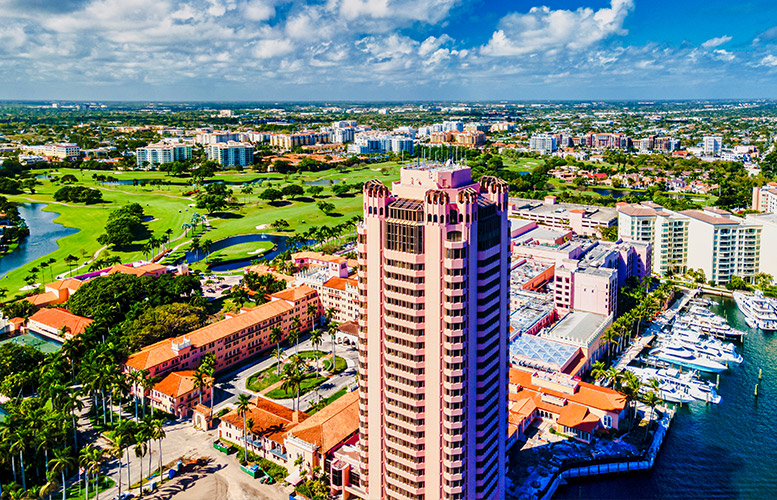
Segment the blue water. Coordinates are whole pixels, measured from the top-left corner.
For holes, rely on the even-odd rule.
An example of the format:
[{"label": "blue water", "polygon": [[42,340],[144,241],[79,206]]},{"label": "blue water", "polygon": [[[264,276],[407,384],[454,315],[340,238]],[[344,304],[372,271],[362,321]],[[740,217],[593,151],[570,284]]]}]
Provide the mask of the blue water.
[{"label": "blue water", "polygon": [[[732,299],[716,297],[708,297],[717,302],[711,310],[727,317],[732,326],[749,332],[743,344],[738,349],[743,353],[744,363],[721,374],[719,392],[723,396],[720,404],[707,406],[703,403],[695,403],[679,409],[659,454],[653,470],[645,473],[614,476],[573,483],[558,491],[556,498],[774,498],[777,494],[777,468],[773,465],[777,457],[777,434],[773,431],[777,410],[777,334],[749,329]],[[759,383],[758,398],[754,397],[754,385]],[[758,378],[759,369],[763,369],[763,379],[759,382]]]},{"label": "blue water", "polygon": [[604,196],[611,196],[616,199],[618,199],[630,195],[634,194],[635,195],[644,194],[644,191],[634,190],[617,190],[606,188],[597,188],[595,187],[590,190]]},{"label": "blue water", "polygon": [[48,205],[40,203],[26,203],[19,205],[19,213],[24,219],[30,230],[30,235],[12,252],[0,258],[0,274],[4,275],[56,250],[60,247],[57,240],[80,231],[75,228],[69,228],[52,221],[60,215],[56,212],[42,211]]},{"label": "blue water", "polygon": [[[267,234],[250,234],[248,235],[239,235],[226,238],[213,242],[210,248],[210,253],[238,244],[251,242],[270,241],[274,243],[277,248],[261,256],[262,259],[271,260],[281,253],[288,249],[287,240],[286,236]],[[232,261],[212,267],[212,271],[229,271],[241,268],[251,264],[249,263],[258,257],[252,257],[244,260]],[[186,251],[186,262],[190,264],[205,259],[205,253],[201,251],[197,253]]]},{"label": "blue water", "polygon": [[343,179],[321,179],[313,181],[308,181],[304,182],[305,185],[312,186],[327,186],[331,184],[337,184],[344,181]]}]

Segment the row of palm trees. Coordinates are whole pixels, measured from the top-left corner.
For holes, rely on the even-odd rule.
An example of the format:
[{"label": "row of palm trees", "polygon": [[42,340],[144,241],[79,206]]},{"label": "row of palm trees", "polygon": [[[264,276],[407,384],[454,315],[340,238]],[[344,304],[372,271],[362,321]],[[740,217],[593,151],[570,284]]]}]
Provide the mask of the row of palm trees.
[{"label": "row of palm trees", "polygon": [[641,380],[632,372],[627,370],[620,372],[614,367],[607,368],[604,362],[598,361],[593,365],[591,374],[594,379],[599,380],[609,381],[617,391],[622,393],[627,404],[630,424],[628,429],[631,429],[636,419],[636,403],[640,401],[647,405],[650,409],[650,414],[648,420],[645,437],[647,437],[648,428],[655,408],[662,400],[660,396],[659,383],[657,379],[651,379],[648,384],[643,384]]}]

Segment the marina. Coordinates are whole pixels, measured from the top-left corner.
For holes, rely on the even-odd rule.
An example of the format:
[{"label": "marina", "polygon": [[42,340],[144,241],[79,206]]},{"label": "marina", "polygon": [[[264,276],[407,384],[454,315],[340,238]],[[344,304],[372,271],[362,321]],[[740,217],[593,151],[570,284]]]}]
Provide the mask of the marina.
[{"label": "marina", "polygon": [[[777,480],[777,472],[768,461],[752,458],[772,456],[777,445],[777,439],[770,427],[777,407],[774,381],[777,377],[774,361],[777,350],[777,339],[772,333],[750,328],[733,299],[728,297],[704,296],[712,313],[726,318],[732,327],[746,332],[744,343],[734,344],[745,361],[715,376],[693,376],[709,386],[715,382],[720,399],[717,403],[696,397],[694,401],[676,407],[672,425],[652,469],[647,473],[575,479],[557,490],[555,498],[763,498],[772,496]],[[649,361],[656,374],[671,375],[670,369],[676,370],[678,377],[690,373],[650,357],[638,357],[637,362]],[[739,426],[746,426],[746,431],[738,430]],[[758,397],[754,395],[758,383]]]}]

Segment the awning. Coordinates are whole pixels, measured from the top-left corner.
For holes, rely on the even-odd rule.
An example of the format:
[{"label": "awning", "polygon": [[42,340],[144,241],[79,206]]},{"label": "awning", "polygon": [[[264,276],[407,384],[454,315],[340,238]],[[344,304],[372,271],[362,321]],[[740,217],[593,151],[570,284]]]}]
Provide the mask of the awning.
[{"label": "awning", "polygon": [[299,470],[296,470],[296,471],[289,475],[285,480],[290,484],[294,486],[298,485],[299,483],[303,481],[304,477],[301,475]]}]

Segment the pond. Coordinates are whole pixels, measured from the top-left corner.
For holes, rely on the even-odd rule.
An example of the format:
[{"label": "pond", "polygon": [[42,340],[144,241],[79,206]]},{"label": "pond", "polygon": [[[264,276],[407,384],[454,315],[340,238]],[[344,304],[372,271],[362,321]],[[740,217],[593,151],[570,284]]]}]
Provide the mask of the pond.
[{"label": "pond", "polygon": [[[270,241],[275,245],[275,249],[263,255],[261,259],[271,260],[281,253],[288,249],[287,240],[286,236],[267,234],[260,234],[239,235],[226,238],[213,242],[209,249],[211,253],[237,244],[264,241]],[[235,270],[249,265],[255,257],[242,260],[233,261],[214,266],[210,269],[218,272]],[[198,262],[205,258],[205,253],[201,251],[198,253],[187,251],[185,259],[188,264]]]},{"label": "pond", "polygon": [[636,190],[621,190],[606,188],[601,188],[595,187],[590,190],[604,196],[611,196],[616,199],[631,195],[637,195],[644,194],[644,191]]},{"label": "pond", "polygon": [[38,203],[25,203],[19,205],[19,213],[26,223],[30,230],[30,235],[16,249],[0,258],[0,274],[4,274],[24,266],[28,263],[55,251],[59,248],[58,240],[75,233],[80,229],[66,227],[54,221],[60,214],[56,212],[50,212],[42,211],[48,204]]},{"label": "pond", "polygon": [[326,186],[332,184],[337,184],[344,181],[343,179],[320,179],[313,181],[308,181],[304,182],[305,185],[314,186]]}]

